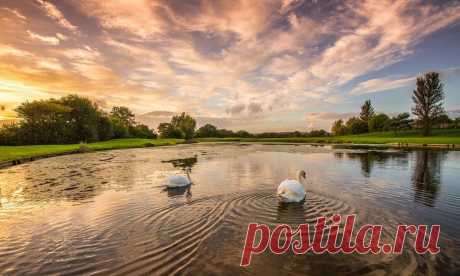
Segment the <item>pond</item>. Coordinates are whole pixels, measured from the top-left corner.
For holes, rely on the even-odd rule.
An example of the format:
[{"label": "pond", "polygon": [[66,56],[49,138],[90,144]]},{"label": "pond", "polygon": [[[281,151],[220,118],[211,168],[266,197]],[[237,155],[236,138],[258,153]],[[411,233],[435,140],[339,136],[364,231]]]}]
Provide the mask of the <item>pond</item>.
[{"label": "pond", "polygon": [[[460,232],[460,151],[339,149],[328,146],[239,144],[197,144],[170,147],[135,149],[91,153],[50,158],[0,170],[0,270],[2,275],[25,274],[137,274],[240,275],[324,275],[328,273],[353,275],[366,273],[381,274],[459,274]],[[398,224],[441,224],[440,253],[436,255],[417,255],[412,247],[406,246],[402,254],[347,254],[296,255],[291,252],[279,256],[270,252],[252,256],[250,267],[239,267],[248,222],[264,223],[272,227],[282,223],[294,226],[303,223],[313,223],[318,216],[330,216],[334,214],[356,214],[358,223],[382,224],[384,228],[384,235],[391,238]],[[294,178],[298,169],[307,171],[306,201],[299,205],[279,204],[275,194],[278,183],[287,178]],[[191,170],[192,186],[188,189],[165,190],[164,184],[167,177],[174,173],[183,173],[187,169]]]}]

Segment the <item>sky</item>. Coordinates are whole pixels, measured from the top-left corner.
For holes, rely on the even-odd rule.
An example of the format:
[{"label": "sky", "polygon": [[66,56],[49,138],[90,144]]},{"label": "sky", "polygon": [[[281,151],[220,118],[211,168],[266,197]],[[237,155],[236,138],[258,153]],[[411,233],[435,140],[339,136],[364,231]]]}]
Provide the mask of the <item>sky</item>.
[{"label": "sky", "polygon": [[313,0],[124,0],[103,1],[96,0],[0,0],[0,104],[7,108],[0,112],[0,119],[15,117],[13,110],[20,102],[76,94],[90,98],[107,110],[116,105],[127,106],[137,114],[138,120],[154,127],[179,112],[187,112],[198,119],[198,124],[210,123],[233,130],[245,129],[254,132],[329,129],[332,121],[355,115],[364,101],[370,98],[376,111],[391,114],[409,112],[412,106],[411,97],[416,77],[429,71],[439,71],[444,85],[446,110],[460,117],[460,1],[365,0],[361,1]]}]

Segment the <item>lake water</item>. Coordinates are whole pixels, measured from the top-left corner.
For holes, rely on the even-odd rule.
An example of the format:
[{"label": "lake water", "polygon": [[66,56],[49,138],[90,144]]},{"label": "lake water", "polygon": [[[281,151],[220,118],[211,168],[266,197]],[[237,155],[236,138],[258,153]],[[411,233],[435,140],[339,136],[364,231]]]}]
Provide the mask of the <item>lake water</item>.
[{"label": "lake water", "polygon": [[[353,275],[369,273],[373,275],[396,274],[445,274],[460,275],[460,152],[444,151],[355,150],[295,145],[196,144],[171,147],[121,150],[55,157],[0,170],[0,275],[27,274],[152,274],[165,275],[178,274],[201,275],[323,275],[327,273]],[[301,223],[313,223],[318,216],[329,216],[333,214],[357,214],[359,223],[383,224],[385,237],[391,238],[398,224],[441,224],[440,253],[436,255],[416,255],[412,246],[406,246],[402,255],[293,254],[277,255],[270,252],[253,256],[251,265],[246,269],[239,266],[247,225],[251,222],[263,223],[273,226],[283,222],[295,226]],[[294,178],[298,169],[307,171],[307,197],[304,205],[280,205],[275,196],[277,185],[286,178]],[[182,173],[185,168],[191,168],[191,177],[194,183],[190,189],[164,190],[164,181],[171,173]]]}]

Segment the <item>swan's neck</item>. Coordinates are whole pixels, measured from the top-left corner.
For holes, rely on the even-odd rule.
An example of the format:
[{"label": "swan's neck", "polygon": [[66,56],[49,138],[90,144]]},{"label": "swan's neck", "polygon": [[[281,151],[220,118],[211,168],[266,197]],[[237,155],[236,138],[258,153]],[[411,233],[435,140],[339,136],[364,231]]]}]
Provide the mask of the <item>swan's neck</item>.
[{"label": "swan's neck", "polygon": [[191,183],[191,180],[190,175],[188,170],[187,169],[186,174],[187,178],[190,183]]}]

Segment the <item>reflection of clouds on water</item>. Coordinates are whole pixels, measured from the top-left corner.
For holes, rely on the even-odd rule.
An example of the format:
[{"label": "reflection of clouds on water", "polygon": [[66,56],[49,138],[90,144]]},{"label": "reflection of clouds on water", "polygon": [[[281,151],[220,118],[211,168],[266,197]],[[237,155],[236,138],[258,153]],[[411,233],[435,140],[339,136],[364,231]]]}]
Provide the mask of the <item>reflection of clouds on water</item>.
[{"label": "reflection of clouds on water", "polygon": [[415,163],[412,177],[412,181],[414,192],[414,200],[428,206],[433,207],[439,192],[441,180],[441,171],[442,163],[445,159],[447,153],[443,151],[434,151],[424,150],[415,152]]}]

